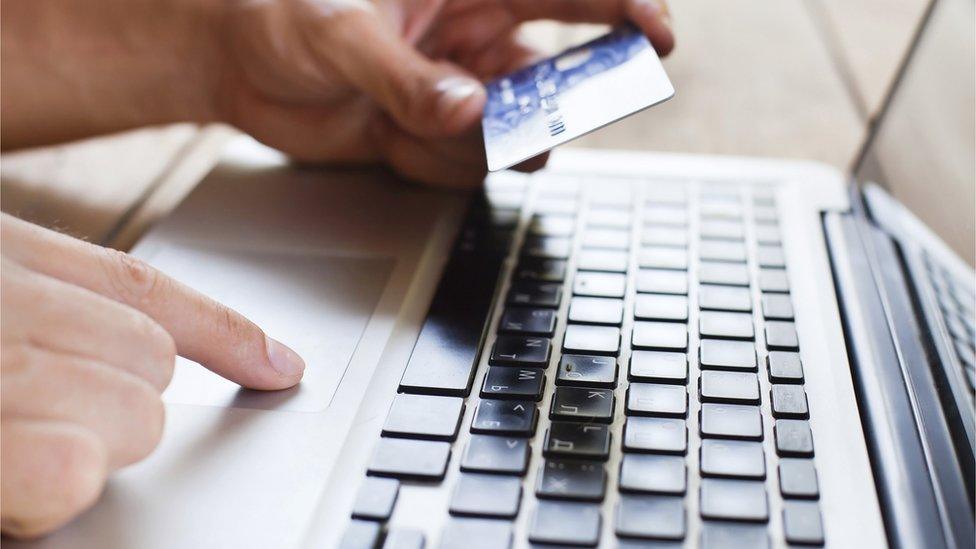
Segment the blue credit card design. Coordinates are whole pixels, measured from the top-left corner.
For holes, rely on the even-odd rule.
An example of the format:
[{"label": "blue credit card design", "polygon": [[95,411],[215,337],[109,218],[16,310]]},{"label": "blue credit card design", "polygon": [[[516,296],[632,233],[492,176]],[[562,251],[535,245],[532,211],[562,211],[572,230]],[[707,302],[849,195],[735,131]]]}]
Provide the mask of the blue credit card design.
[{"label": "blue credit card design", "polygon": [[587,43],[490,82],[487,87],[487,100],[482,121],[488,168],[492,171],[504,169],[636,112],[673,97],[674,90],[653,48],[645,36],[634,27],[628,25]]}]

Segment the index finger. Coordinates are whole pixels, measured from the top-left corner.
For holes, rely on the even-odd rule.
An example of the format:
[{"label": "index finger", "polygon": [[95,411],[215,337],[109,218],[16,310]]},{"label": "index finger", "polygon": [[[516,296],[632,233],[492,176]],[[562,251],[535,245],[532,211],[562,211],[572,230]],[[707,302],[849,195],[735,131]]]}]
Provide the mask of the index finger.
[{"label": "index finger", "polygon": [[[304,370],[304,362],[293,350],[266,335],[261,328],[235,311],[171,278],[144,262],[125,253],[101,247],[3,215],[4,252],[30,269],[88,289],[143,312],[167,330],[175,341],[180,355],[200,363],[221,376],[249,388],[270,390],[291,387],[300,381]],[[57,261],[40,261],[41,257],[58,257]]]}]

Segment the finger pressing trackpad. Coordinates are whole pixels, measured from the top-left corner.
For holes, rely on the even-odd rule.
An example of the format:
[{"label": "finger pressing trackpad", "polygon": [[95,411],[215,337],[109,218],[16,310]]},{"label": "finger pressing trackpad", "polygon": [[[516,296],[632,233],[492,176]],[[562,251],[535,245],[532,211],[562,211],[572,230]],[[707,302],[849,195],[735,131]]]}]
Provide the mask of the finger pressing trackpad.
[{"label": "finger pressing trackpad", "polygon": [[269,392],[244,390],[189,360],[178,358],[173,381],[164,394],[165,402],[175,403],[313,412],[322,411],[328,407],[387,283],[395,262],[389,257],[357,257],[322,254],[303,254],[206,248],[187,245],[167,245],[146,258],[162,271],[243,314],[263,328],[270,336],[281,341],[299,353],[307,364],[303,380],[297,387],[283,391]]}]

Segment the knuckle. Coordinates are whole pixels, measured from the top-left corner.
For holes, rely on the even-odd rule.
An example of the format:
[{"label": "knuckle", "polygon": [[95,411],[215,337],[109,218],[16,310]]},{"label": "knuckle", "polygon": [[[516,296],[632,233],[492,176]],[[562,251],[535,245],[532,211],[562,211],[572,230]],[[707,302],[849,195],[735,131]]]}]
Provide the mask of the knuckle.
[{"label": "knuckle", "polygon": [[104,253],[109,281],[120,300],[130,304],[142,304],[150,300],[158,291],[158,287],[163,279],[158,271],[143,261],[121,251],[106,248]]}]

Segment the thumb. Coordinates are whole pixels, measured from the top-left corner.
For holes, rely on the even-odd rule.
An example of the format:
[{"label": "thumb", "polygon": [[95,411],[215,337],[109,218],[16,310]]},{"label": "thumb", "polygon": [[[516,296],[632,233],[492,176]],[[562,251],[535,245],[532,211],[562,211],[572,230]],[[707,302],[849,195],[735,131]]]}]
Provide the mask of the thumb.
[{"label": "thumb", "polygon": [[485,100],[485,89],[481,82],[458,67],[446,62],[433,62],[400,37],[395,27],[382,17],[369,2],[352,2],[348,5],[327,10],[316,9],[313,14],[300,17],[307,32],[307,42],[322,65],[331,67],[380,105],[388,115],[407,131],[421,137],[453,136],[465,132],[480,120]]}]

